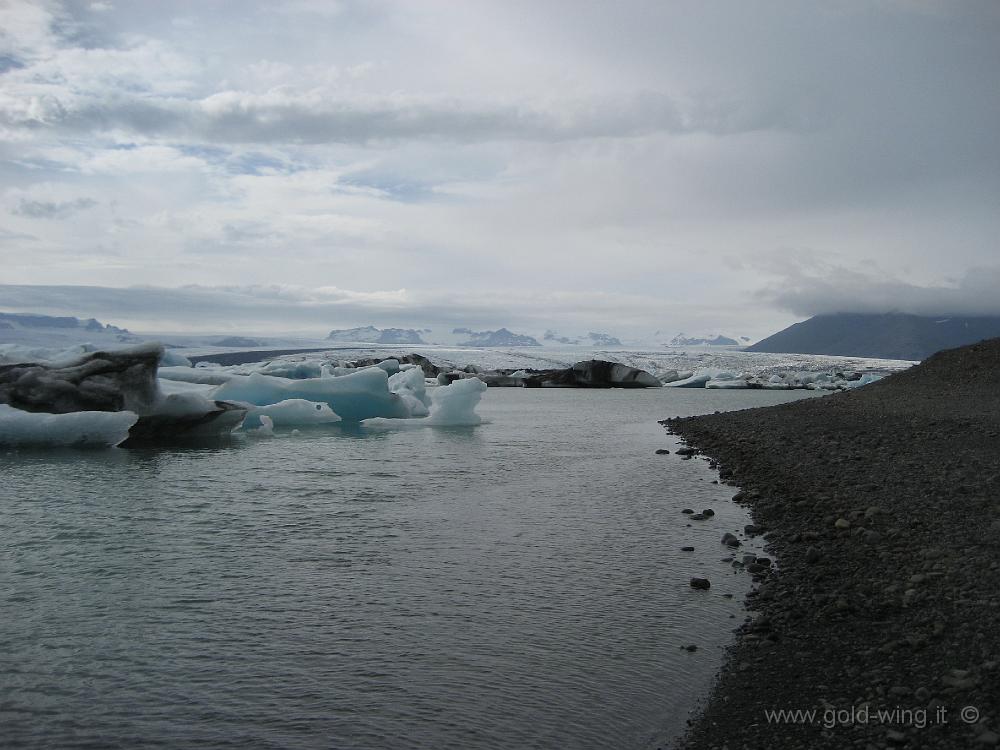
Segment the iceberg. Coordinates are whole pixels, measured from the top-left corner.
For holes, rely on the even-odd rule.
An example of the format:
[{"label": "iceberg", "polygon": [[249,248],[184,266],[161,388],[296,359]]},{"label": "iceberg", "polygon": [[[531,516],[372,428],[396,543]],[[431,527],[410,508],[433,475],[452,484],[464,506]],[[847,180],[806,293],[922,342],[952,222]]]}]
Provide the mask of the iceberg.
[{"label": "iceberg", "polygon": [[376,418],[364,420],[361,424],[370,428],[413,428],[431,426],[441,427],[460,426],[474,426],[482,423],[481,417],[474,411],[481,399],[482,393],[488,389],[486,383],[476,377],[454,380],[450,385],[437,387],[432,391],[429,415],[423,418],[407,419]]},{"label": "iceberg", "polygon": [[163,366],[193,367],[193,365],[188,358],[180,354],[169,349],[165,349],[160,360],[160,365]]},{"label": "iceberg", "polygon": [[335,414],[348,421],[359,421],[372,417],[407,418],[411,416],[410,408],[400,395],[389,390],[387,373],[384,369],[374,367],[359,370],[351,374],[330,378],[316,378],[293,380],[255,373],[247,376],[233,375],[214,392],[214,399],[241,402],[254,406],[266,406],[290,399],[300,399],[316,403],[326,403]]},{"label": "iceberg", "polygon": [[113,447],[123,442],[129,435],[129,430],[138,421],[138,415],[130,411],[80,411],[62,414],[55,414],[23,411],[5,404],[0,404],[0,446],[11,447]]},{"label": "iceberg", "polygon": [[487,385],[477,378],[457,380],[448,386],[436,388],[432,393],[429,415],[426,419],[428,424],[440,426],[477,425],[481,423],[481,417],[474,411],[481,399],[482,393],[487,390]]},{"label": "iceberg", "polygon": [[293,361],[276,360],[267,363],[258,370],[262,374],[292,379],[310,379],[323,377],[323,364],[315,360]]},{"label": "iceberg", "polygon": [[156,379],[157,368],[163,349],[157,344],[147,344],[125,349],[87,353],[65,361],[27,362],[0,365],[0,402],[25,411],[45,413],[60,413],[103,411],[108,412],[131,411],[143,413],[148,411],[157,398]]},{"label": "iceberg", "polygon": [[704,372],[700,372],[686,378],[677,380],[664,384],[665,387],[678,388],[703,388],[713,377],[711,373]]},{"label": "iceberg", "polygon": [[340,416],[331,410],[328,404],[321,402],[315,402],[302,399],[287,399],[274,404],[249,408],[241,429],[247,430],[269,423],[274,427],[303,426],[307,425],[328,424],[342,421]]},{"label": "iceberg", "polygon": [[159,379],[211,385],[223,385],[236,376],[232,373],[214,369],[198,367],[194,368],[179,366],[171,366],[167,367],[160,367],[157,374]]},{"label": "iceberg", "polygon": [[884,375],[876,373],[864,373],[859,379],[851,381],[844,381],[844,387],[847,389],[853,389],[876,382],[884,378]]},{"label": "iceberg", "polygon": [[710,389],[746,389],[750,387],[746,378],[720,378],[710,380],[705,384],[705,388]]}]

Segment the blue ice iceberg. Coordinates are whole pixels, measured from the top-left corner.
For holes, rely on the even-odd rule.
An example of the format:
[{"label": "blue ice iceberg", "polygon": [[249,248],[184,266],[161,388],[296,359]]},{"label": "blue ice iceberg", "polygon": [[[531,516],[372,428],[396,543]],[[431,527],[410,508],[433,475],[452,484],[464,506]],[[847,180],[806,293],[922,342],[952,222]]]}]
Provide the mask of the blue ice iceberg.
[{"label": "blue ice iceberg", "polygon": [[213,393],[215,400],[235,401],[257,406],[266,406],[290,399],[300,399],[316,403],[325,403],[336,414],[346,421],[360,421],[371,417],[407,418],[412,415],[404,398],[389,390],[387,373],[382,369],[372,367],[338,377],[294,380],[255,373],[247,376],[233,375]]},{"label": "blue ice iceberg", "polygon": [[130,411],[107,412],[103,411],[83,411],[61,414],[53,414],[23,411],[5,404],[0,404],[0,445],[7,447],[109,447],[119,444],[129,436],[129,430],[138,420],[138,415]]}]

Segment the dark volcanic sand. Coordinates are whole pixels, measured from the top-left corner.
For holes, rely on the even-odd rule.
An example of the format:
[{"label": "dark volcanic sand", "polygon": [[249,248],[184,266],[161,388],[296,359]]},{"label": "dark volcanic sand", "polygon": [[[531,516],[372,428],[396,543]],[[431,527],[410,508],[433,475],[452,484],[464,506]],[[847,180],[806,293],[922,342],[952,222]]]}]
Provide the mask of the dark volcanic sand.
[{"label": "dark volcanic sand", "polygon": [[[774,407],[668,421],[668,428],[718,463],[723,477],[738,484],[780,565],[780,571],[757,576],[761,583],[747,600],[751,618],[742,628],[712,696],[682,742],[686,748],[959,748],[1000,746],[1000,372],[1000,338],[932,356],[926,363],[856,391]],[[816,710],[814,718],[769,721],[766,710]]]}]

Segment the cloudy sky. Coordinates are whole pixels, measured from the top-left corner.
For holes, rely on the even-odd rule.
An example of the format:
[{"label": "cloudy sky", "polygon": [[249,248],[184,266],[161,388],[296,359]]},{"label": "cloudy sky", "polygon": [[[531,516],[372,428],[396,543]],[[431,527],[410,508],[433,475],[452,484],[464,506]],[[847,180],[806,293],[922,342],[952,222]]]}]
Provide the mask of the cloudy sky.
[{"label": "cloudy sky", "polygon": [[1000,312],[1000,5],[993,0],[589,2],[585,0],[367,0],[57,2],[0,0],[0,309],[92,315],[142,329],[280,331],[364,325],[511,327],[641,335],[655,330],[763,335],[818,311],[895,309],[932,314]]}]

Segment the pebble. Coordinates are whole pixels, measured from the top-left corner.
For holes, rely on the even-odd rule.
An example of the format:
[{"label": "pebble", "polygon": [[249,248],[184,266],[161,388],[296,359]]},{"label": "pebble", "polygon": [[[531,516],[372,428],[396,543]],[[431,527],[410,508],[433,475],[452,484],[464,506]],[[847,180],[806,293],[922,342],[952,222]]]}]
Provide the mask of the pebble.
[{"label": "pebble", "polygon": [[715,511],[711,508],[707,508],[702,511],[702,515],[706,517],[711,517],[715,515]]},{"label": "pebble", "polygon": [[834,524],[835,528],[843,530],[850,528],[850,522],[846,519],[841,517],[836,520]]},{"label": "pebble", "polygon": [[670,451],[666,449],[657,449],[655,452],[656,455],[666,455],[670,454]]},{"label": "pebble", "polygon": [[686,508],[681,511],[682,514],[694,514],[694,513],[693,509],[687,508]]},{"label": "pebble", "polygon": [[805,558],[806,562],[810,564],[815,564],[822,558],[822,554],[819,549],[811,545],[806,551]]},{"label": "pebble", "polygon": [[730,547],[737,547],[741,544],[737,537],[733,533],[728,532],[723,535],[721,540],[722,544],[724,544]]},{"label": "pebble", "polygon": [[694,551],[696,549],[692,546],[686,546],[681,548],[681,551],[688,552]]},{"label": "pebble", "polygon": [[693,577],[690,581],[690,586],[695,589],[702,590],[706,590],[710,589],[711,585],[710,580],[703,578]]}]

